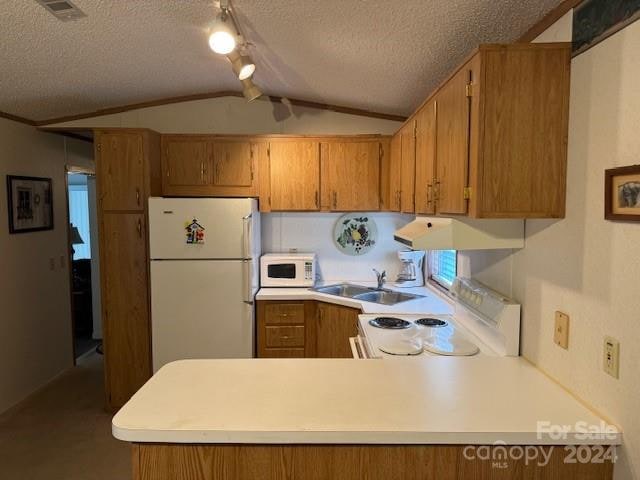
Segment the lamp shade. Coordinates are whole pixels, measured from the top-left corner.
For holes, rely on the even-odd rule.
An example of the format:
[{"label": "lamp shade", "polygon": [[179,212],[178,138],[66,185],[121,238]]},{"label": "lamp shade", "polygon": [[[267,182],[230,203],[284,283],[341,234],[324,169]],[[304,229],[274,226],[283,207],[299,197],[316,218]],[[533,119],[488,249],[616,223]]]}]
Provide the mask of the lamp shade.
[{"label": "lamp shade", "polygon": [[70,229],[71,244],[74,245],[83,244],[85,243],[82,238],[79,232],[78,228],[72,225]]}]

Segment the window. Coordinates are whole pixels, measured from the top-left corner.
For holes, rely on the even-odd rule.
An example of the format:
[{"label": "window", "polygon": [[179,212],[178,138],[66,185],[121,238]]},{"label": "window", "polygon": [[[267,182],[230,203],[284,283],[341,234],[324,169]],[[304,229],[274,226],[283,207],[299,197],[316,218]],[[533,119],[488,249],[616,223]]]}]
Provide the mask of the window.
[{"label": "window", "polygon": [[429,252],[428,259],[428,276],[430,280],[434,281],[446,289],[450,289],[457,274],[457,250],[435,250]]}]

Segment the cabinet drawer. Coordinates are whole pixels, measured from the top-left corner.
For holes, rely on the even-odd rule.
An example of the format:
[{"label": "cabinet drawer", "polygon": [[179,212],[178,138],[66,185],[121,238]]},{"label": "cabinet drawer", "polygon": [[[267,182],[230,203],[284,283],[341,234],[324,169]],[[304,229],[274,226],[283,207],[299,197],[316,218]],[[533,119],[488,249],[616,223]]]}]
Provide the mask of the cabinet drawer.
[{"label": "cabinet drawer", "polygon": [[265,348],[261,353],[259,357],[262,358],[305,358],[305,348]]},{"label": "cabinet drawer", "polygon": [[265,338],[267,347],[304,347],[305,341],[305,326],[265,326]]},{"label": "cabinet drawer", "polygon": [[284,324],[289,325],[295,324],[304,325],[304,303],[285,303],[281,304],[277,304],[269,304],[265,305],[265,315],[264,317],[266,325],[280,325]]}]

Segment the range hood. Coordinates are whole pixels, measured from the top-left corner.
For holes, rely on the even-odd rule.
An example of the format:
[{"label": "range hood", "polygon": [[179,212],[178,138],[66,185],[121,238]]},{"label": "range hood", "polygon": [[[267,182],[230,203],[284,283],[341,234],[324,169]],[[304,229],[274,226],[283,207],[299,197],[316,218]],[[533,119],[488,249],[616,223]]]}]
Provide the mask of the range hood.
[{"label": "range hood", "polygon": [[509,249],[524,248],[524,221],[520,220],[451,218],[431,217],[418,217],[413,221],[397,230],[394,235],[395,240],[415,250],[446,250],[451,249],[460,250]]}]

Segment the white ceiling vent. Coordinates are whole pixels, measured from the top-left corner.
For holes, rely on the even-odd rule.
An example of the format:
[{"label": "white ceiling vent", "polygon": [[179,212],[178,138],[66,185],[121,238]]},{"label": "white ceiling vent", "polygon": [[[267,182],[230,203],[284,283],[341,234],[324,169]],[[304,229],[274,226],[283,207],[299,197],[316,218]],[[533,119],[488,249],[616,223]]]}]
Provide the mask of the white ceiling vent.
[{"label": "white ceiling vent", "polygon": [[86,16],[86,14],[77,7],[69,0],[35,0],[58,19],[64,21],[75,20]]}]

